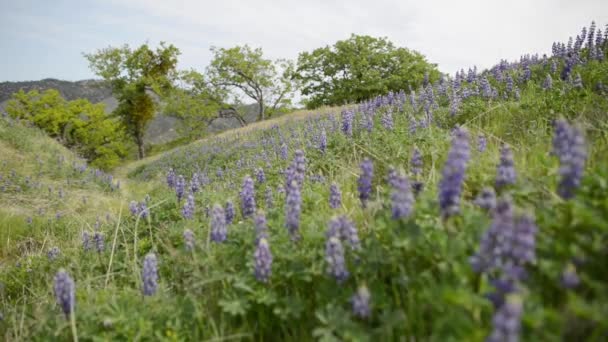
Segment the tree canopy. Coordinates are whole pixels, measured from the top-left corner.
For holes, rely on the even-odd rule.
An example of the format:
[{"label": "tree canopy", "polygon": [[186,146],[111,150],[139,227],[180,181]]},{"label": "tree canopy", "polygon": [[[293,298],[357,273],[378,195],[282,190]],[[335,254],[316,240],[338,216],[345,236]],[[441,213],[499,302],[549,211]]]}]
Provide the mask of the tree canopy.
[{"label": "tree canopy", "polygon": [[293,62],[282,60],[273,61],[264,57],[261,47],[253,49],[247,45],[225,49],[212,47],[211,50],[213,57],[211,62],[207,69],[207,73],[210,83],[216,87],[223,89],[230,95],[238,98],[241,94],[254,100],[258,106],[258,120],[264,120],[267,114],[271,114],[281,106],[290,105],[290,96],[294,89],[294,81],[293,76],[294,66]]},{"label": "tree canopy", "polygon": [[128,133],[133,137],[138,147],[138,156],[142,159],[145,155],[143,137],[147,126],[154,117],[157,107],[154,95],[161,96],[171,90],[177,73],[176,69],[177,61],[180,51],[175,46],[162,43],[154,51],[146,43],[135,49],[130,48],[127,44],[121,47],[110,47],[99,50],[91,54],[85,54],[93,71],[111,84],[113,92],[118,99],[119,105],[114,113],[119,116]]},{"label": "tree canopy", "polygon": [[74,149],[94,166],[105,169],[111,168],[117,165],[126,154],[128,145],[125,133],[120,124],[116,119],[106,115],[103,104],[93,104],[84,98],[72,101],[66,101],[57,90],[50,89],[40,93],[36,89],[26,93],[22,90],[14,94],[8,102],[6,111],[12,117],[28,121],[45,131],[50,136],[57,139],[66,146]]},{"label": "tree canopy", "polygon": [[299,55],[295,76],[301,83],[301,89],[302,95],[307,97],[306,102],[307,107],[314,108],[324,105],[339,105],[362,101],[392,91],[398,91],[402,89],[415,88],[421,85],[426,77],[431,81],[437,80],[440,75],[436,65],[429,63],[423,55],[415,51],[400,47],[396,47],[386,38],[378,38],[353,34],[349,39],[337,41],[334,45],[316,49],[311,52],[304,52]]}]

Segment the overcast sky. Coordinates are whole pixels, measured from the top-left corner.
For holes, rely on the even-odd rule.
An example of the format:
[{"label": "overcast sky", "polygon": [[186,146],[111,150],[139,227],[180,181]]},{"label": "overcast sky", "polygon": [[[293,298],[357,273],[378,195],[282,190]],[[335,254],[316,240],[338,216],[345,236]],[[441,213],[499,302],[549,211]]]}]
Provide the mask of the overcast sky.
[{"label": "overcast sky", "polygon": [[331,44],[353,33],[387,37],[397,45],[416,50],[424,54],[430,62],[437,63],[441,71],[452,73],[458,69],[476,65],[483,68],[492,66],[502,58],[514,60],[524,53],[548,53],[553,41],[565,41],[594,19],[603,29],[608,21],[608,0],[462,0],[370,0],[364,1],[306,0],[213,0],[79,0],[0,0],[0,81],[36,80],[48,77],[70,80],[94,78],[81,54],[111,45],[169,42],[181,49],[180,68],[204,69],[210,59],[209,46],[229,47],[246,43],[254,47],[262,47],[266,55],[272,58],[296,58],[299,52]]}]

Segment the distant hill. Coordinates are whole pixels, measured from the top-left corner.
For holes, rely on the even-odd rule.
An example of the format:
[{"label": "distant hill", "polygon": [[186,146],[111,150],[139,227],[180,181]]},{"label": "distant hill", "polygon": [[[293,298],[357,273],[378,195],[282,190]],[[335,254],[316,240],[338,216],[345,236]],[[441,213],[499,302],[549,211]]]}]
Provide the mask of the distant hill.
[{"label": "distant hill", "polygon": [[22,89],[27,92],[33,90],[43,91],[51,88],[58,90],[66,100],[74,100],[80,98],[84,98],[94,103],[101,102],[112,96],[111,89],[101,81],[97,80],[66,81],[50,78],[37,81],[7,82],[0,82],[0,103],[10,99],[12,94]]},{"label": "distant hill", "polygon": [[[117,107],[118,103],[117,99],[112,95],[111,89],[100,80],[67,81],[50,78],[37,81],[0,82],[0,111],[4,109],[7,101],[11,98],[12,94],[22,90],[27,92],[33,90],[44,91],[48,89],[57,89],[65,99],[70,100],[81,98],[87,99],[93,103],[104,103],[106,106],[106,112],[110,113]],[[180,123],[179,119],[167,115],[157,114],[155,118],[150,124],[146,133],[145,140],[149,143],[153,144],[166,143],[179,137],[177,128]],[[210,123],[208,130],[210,132],[217,132],[240,127],[239,121],[234,118],[218,117]],[[248,123],[255,122],[257,115],[256,116],[257,105],[251,104],[241,107],[244,120]]]}]

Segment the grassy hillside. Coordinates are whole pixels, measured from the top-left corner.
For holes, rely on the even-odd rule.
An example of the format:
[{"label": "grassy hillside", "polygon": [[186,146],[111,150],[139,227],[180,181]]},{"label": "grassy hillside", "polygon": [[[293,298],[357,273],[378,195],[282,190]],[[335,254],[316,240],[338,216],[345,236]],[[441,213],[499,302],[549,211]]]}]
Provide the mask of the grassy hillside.
[{"label": "grassy hillside", "polygon": [[[575,57],[558,49],[551,58],[528,56],[516,63],[502,63],[480,74],[463,74],[412,93],[392,94],[361,104],[264,123],[194,143],[119,170],[119,176],[129,176],[129,188],[121,194],[131,205],[114,206],[108,221],[101,220],[96,230],[93,215],[85,219],[87,226],[38,220],[18,233],[61,251],[47,256],[44,248],[28,254],[12,248],[1,270],[0,333],[7,340],[67,340],[77,336],[83,340],[381,340],[482,341],[490,336],[500,341],[515,337],[530,341],[603,340],[608,333],[608,265],[608,89],[607,44],[603,44],[601,59],[582,48]],[[70,294],[69,281],[54,286],[57,271],[63,268],[75,283],[75,301],[56,302],[53,291]],[[223,211],[228,201],[235,207],[234,219]],[[498,198],[480,197],[489,188],[496,192]],[[90,190],[113,199],[102,187]],[[17,239],[11,229],[1,241]],[[73,179],[68,168],[59,178]],[[332,183],[340,189],[340,195],[330,190]],[[23,157],[33,164],[33,154]],[[91,238],[83,242],[83,230]]]},{"label": "grassy hillside", "polygon": [[14,259],[32,254],[44,254],[49,245],[58,242],[52,230],[62,227],[71,232],[79,231],[88,226],[97,216],[101,217],[118,208],[120,201],[118,183],[111,175],[87,167],[85,162],[54,140],[48,137],[41,131],[7,118],[1,118],[0,123],[0,201],[0,258]]}]

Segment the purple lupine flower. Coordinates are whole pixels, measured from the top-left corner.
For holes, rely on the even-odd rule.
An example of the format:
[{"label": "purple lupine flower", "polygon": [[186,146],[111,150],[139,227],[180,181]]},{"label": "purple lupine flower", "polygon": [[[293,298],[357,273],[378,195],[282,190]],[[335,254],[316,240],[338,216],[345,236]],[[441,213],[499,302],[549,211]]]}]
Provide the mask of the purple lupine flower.
[{"label": "purple lupine flower", "polygon": [[257,168],[255,171],[256,180],[258,184],[261,184],[265,182],[266,181],[266,177],[263,169],[261,168]]},{"label": "purple lupine flower", "polygon": [[367,318],[371,315],[371,311],[370,302],[371,296],[367,286],[361,285],[351,299],[353,314],[360,318]]},{"label": "purple lupine flower", "polygon": [[193,232],[189,229],[185,229],[183,233],[184,243],[186,251],[193,251],[195,247],[195,237]]},{"label": "purple lupine flower", "polygon": [[213,207],[211,215],[211,240],[219,243],[224,242],[227,238],[226,216],[223,209],[220,205],[216,204]]},{"label": "purple lupine flower", "polygon": [[175,187],[176,194],[178,202],[180,202],[183,197],[185,193],[186,182],[185,181],[184,177],[181,175],[179,175],[176,182]]},{"label": "purple lupine flower", "polygon": [[257,280],[261,282],[266,283],[269,279],[271,275],[272,271],[272,263],[273,259],[272,254],[269,247],[268,241],[266,237],[262,237],[258,241],[254,255],[254,274]]},{"label": "purple lupine flower", "polygon": [[60,306],[66,317],[70,317],[70,315],[74,312],[75,304],[75,284],[73,280],[66,271],[62,267],[56,274],[54,278],[54,292],[57,304]]},{"label": "purple lupine flower", "polygon": [[306,164],[306,159],[303,151],[299,149],[295,151],[294,162],[293,160],[294,177],[298,184],[298,186],[301,190],[305,176]]},{"label": "purple lupine flower", "polygon": [[505,302],[495,313],[492,320],[493,326],[493,330],[486,340],[488,342],[515,342],[519,340],[521,325],[521,317],[523,310],[521,298],[517,295],[510,295]]},{"label": "purple lupine flower", "polygon": [[[567,199],[574,197],[575,191],[580,185],[587,157],[586,143],[581,129],[572,125],[568,125],[567,134],[565,134],[567,141],[558,143],[563,146],[557,148],[560,164],[559,175],[560,173],[560,181],[558,185],[558,193],[562,198]],[[556,128],[556,139],[557,137],[557,126]],[[555,147],[555,139],[554,144]]]},{"label": "purple lupine flower", "polygon": [[564,270],[561,275],[561,279],[560,279],[562,286],[568,289],[573,289],[577,287],[580,283],[580,279],[576,272],[576,268],[572,264],[568,264],[568,265]]},{"label": "purple lupine flower", "polygon": [[543,89],[548,90],[552,89],[552,88],[553,81],[550,74],[547,74],[547,75],[542,85]]},{"label": "purple lupine flower", "polygon": [[60,249],[56,246],[54,246],[47,252],[47,256],[49,260],[49,261],[53,261],[57,259],[60,253]]},{"label": "purple lupine flower", "polygon": [[151,296],[155,294],[157,290],[158,286],[158,279],[157,260],[156,256],[152,251],[145,256],[143,263],[142,274],[142,291],[144,296]]},{"label": "purple lupine flower", "polygon": [[235,214],[234,206],[231,200],[227,200],[225,206],[225,221],[228,225],[232,224],[234,220]]},{"label": "purple lupine flower", "polygon": [[174,188],[176,184],[176,176],[174,170],[171,168],[170,168],[167,174],[166,179],[167,184],[170,188]]},{"label": "purple lupine flower", "polygon": [[191,220],[189,219],[193,219],[194,215],[195,207],[195,202],[194,197],[192,194],[188,194],[186,201],[183,206],[182,212],[182,216],[186,219]]},{"label": "purple lupine flower", "polygon": [[96,251],[99,253],[103,253],[105,249],[104,237],[102,233],[97,229],[96,229],[94,233],[93,238],[95,245]]},{"label": "purple lupine flower", "polygon": [[330,186],[329,205],[332,209],[336,209],[340,207],[341,205],[341,192],[339,187],[336,183],[332,183]]},{"label": "purple lupine flower", "polygon": [[82,240],[83,250],[86,252],[88,252],[91,248],[90,240],[90,236],[88,232],[87,231],[83,231],[82,236]]},{"label": "purple lupine flower", "polygon": [[284,142],[281,146],[280,153],[281,159],[286,160],[288,159],[288,148],[286,144]]},{"label": "purple lupine flower", "polygon": [[352,137],[353,131],[353,126],[354,112],[350,110],[343,110],[341,114],[341,128],[343,133],[348,137]]},{"label": "purple lupine flower", "polygon": [[475,199],[474,203],[483,209],[489,210],[493,210],[496,206],[496,194],[494,188],[490,187],[484,187]]},{"label": "purple lupine flower", "polygon": [[383,113],[382,117],[381,118],[381,122],[383,126],[386,130],[393,130],[394,124],[394,122],[392,112],[390,109],[386,109]]},{"label": "purple lupine flower", "polygon": [[528,263],[534,262],[536,258],[535,248],[536,246],[536,234],[538,230],[534,217],[530,214],[524,214],[517,219],[514,227],[514,231],[510,245],[510,249],[508,256],[510,259],[510,263],[516,266],[522,266]]},{"label": "purple lupine flower", "polygon": [[254,187],[254,183],[250,176],[245,176],[240,194],[241,202],[241,210],[243,218],[247,218],[254,214],[256,206],[255,203]]},{"label": "purple lupine flower", "polygon": [[554,127],[554,135],[552,143],[553,145],[552,153],[561,159],[562,157],[567,155],[569,146],[570,138],[570,132],[571,132],[569,123],[563,119],[558,119],[553,123]]},{"label": "purple lupine flower", "polygon": [[220,167],[218,167],[216,171],[216,176],[218,179],[222,179],[223,177],[223,173],[224,175],[223,169]]},{"label": "purple lupine flower", "polygon": [[371,160],[367,158],[365,158],[360,166],[361,170],[361,173],[358,180],[358,188],[359,196],[363,208],[366,208],[367,203],[371,196],[372,187],[373,169],[373,164]]},{"label": "purple lupine flower", "polygon": [[515,184],[516,180],[516,173],[514,165],[513,155],[508,145],[504,144],[501,148],[500,157],[500,162],[497,168],[497,173],[495,183],[495,187],[500,188],[509,185]]},{"label": "purple lupine flower", "polygon": [[200,189],[199,174],[195,172],[192,177],[191,181],[190,182],[190,191],[193,193],[195,193],[199,191]]},{"label": "purple lupine flower", "polygon": [[395,219],[407,218],[411,214],[413,207],[414,199],[408,179],[406,175],[401,174],[396,176],[393,182],[392,187],[391,199],[392,203],[392,218]]},{"label": "purple lupine flower", "polygon": [[328,273],[336,279],[338,283],[342,283],[348,278],[349,274],[348,270],[346,269],[346,265],[344,256],[344,252],[342,244],[337,236],[328,236],[326,243],[326,254],[325,258],[328,265]]},{"label": "purple lupine flower", "polygon": [[257,214],[255,215],[254,222],[255,226],[256,244],[261,238],[265,238],[269,237],[267,232],[268,230],[266,217],[263,211],[259,210]]},{"label": "purple lupine flower", "polygon": [[265,198],[266,208],[267,210],[273,208],[274,204],[273,197],[273,192],[271,187],[269,186],[267,186],[265,192]]},{"label": "purple lupine flower", "polygon": [[414,176],[418,176],[422,174],[423,161],[421,152],[418,148],[414,148],[410,162],[411,167],[411,171]]},{"label": "purple lupine flower", "polygon": [[475,272],[480,273],[499,268],[503,266],[505,253],[507,252],[507,248],[514,230],[515,225],[514,221],[512,205],[509,198],[502,198],[497,201],[496,207],[492,215],[492,222],[490,227],[483,235],[480,244],[479,250],[474,256],[469,259],[472,267]]},{"label": "purple lupine flower", "polygon": [[465,176],[467,165],[470,155],[468,131],[465,128],[459,127],[454,130],[451,146],[446,163],[445,163],[442,174],[442,179],[439,184],[439,190],[438,194],[441,211],[444,218],[457,214],[460,210],[460,197]]},{"label": "purple lupine flower", "polygon": [[329,223],[328,229],[326,235],[328,238],[332,236],[339,238],[341,242],[348,242],[352,250],[360,250],[361,248],[360,240],[359,238],[357,229],[353,221],[344,215],[332,218]]},{"label": "purple lupine flower", "polygon": [[415,134],[417,129],[418,125],[415,119],[415,118],[411,117],[409,123],[409,134],[411,135]]},{"label": "purple lupine flower", "polygon": [[149,214],[149,209],[148,209],[145,201],[143,201],[139,203],[138,208],[138,212],[141,216],[142,219],[144,219],[148,218]]},{"label": "purple lupine flower", "polygon": [[297,184],[296,181],[292,181],[288,186],[287,196],[285,202],[285,224],[288,229],[291,239],[295,241],[299,239],[300,216],[301,214],[301,203],[302,199],[301,197],[300,188]]},{"label": "purple lupine flower", "polygon": [[319,140],[319,149],[323,154],[326,152],[327,144],[327,138],[325,129],[323,127]]},{"label": "purple lupine flower", "polygon": [[514,84],[514,81],[510,74],[508,74],[506,78],[506,90],[508,94],[512,93]]}]

